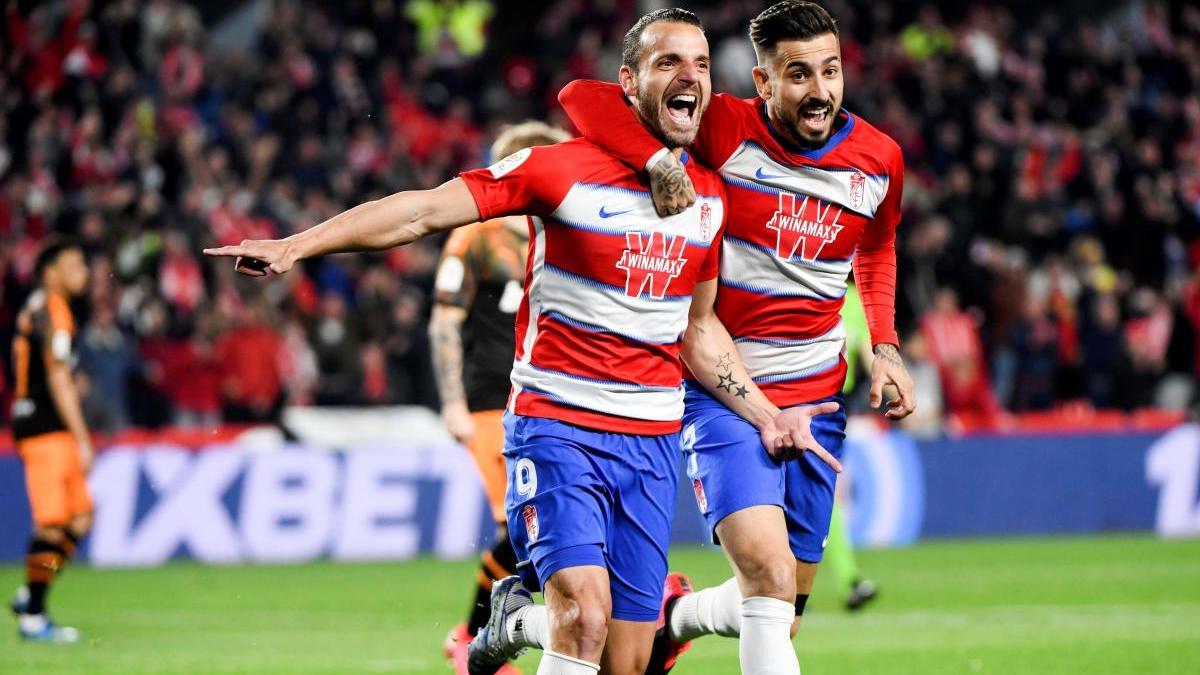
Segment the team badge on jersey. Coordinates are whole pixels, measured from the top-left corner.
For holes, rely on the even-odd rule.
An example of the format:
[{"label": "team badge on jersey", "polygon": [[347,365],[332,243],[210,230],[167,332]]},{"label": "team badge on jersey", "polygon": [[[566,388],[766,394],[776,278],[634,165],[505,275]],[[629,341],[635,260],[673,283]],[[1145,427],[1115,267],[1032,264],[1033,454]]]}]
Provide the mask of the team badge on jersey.
[{"label": "team badge on jersey", "polygon": [[663,299],[671,281],[680,275],[687,261],[683,256],[687,242],[687,237],[679,235],[673,235],[668,239],[664,233],[658,231],[647,234],[636,232],[626,232],[627,246],[615,267],[627,271],[625,291],[628,296],[637,297],[646,292],[655,299]]},{"label": "team badge on jersey", "polygon": [[854,208],[862,207],[866,180],[866,176],[860,171],[855,171],[850,177],[849,181],[851,204]]},{"label": "team badge on jersey", "polygon": [[536,507],[531,504],[527,504],[523,509],[523,517],[525,524],[529,543],[534,543],[538,538],[540,531],[539,522]]},{"label": "team badge on jersey", "polygon": [[703,241],[708,242],[711,234],[711,207],[706,203],[702,203],[700,207],[700,234]]},{"label": "team badge on jersey", "polygon": [[767,223],[766,227],[777,232],[776,256],[787,261],[798,253],[803,260],[812,261],[816,260],[825,246],[835,240],[844,226],[837,224],[843,209],[832,203],[810,196],[799,196],[786,192],[780,192],[778,209]]},{"label": "team badge on jersey", "polygon": [[707,499],[701,480],[698,478],[693,478],[693,487],[698,507],[703,512],[707,512]]}]

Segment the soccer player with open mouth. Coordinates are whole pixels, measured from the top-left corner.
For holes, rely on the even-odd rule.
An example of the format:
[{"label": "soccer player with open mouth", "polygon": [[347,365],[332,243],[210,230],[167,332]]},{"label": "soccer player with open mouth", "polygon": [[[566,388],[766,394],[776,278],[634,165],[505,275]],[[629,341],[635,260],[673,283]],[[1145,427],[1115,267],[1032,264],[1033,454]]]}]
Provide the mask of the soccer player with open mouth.
[{"label": "soccer player with open mouth", "polygon": [[[254,241],[205,251],[208,255],[237,257],[236,269],[254,277],[287,272],[300,260],[329,253],[386,249],[483,219],[526,214],[531,235],[527,277],[516,319],[516,347],[505,426],[507,520],[521,581],[512,576],[493,585],[491,619],[471,644],[470,672],[490,674],[526,645],[545,649],[538,673],[616,673],[635,675],[645,670],[662,608],[683,410],[681,340],[696,324],[693,307],[710,308],[717,284],[719,245],[725,222],[724,187],[716,173],[701,167],[681,151],[694,140],[711,93],[708,44],[694,14],[680,10],[661,10],[645,16],[627,33],[621,77],[623,93],[638,102],[637,127],[678,154],[679,175],[697,188],[696,202],[670,218],[660,218],[638,172],[584,139],[519,151],[486,169],[470,171],[434,190],[403,192],[355,207],[288,239]],[[794,413],[761,417],[757,434],[774,450],[808,446],[807,419]],[[745,382],[745,394],[727,396],[736,410],[748,395],[764,400],[735,357],[729,364],[733,376]],[[735,352],[727,332],[705,320],[705,329],[723,334],[727,353]],[[534,606],[527,590],[541,588],[547,606]],[[824,450],[812,448],[835,466],[841,468]]]},{"label": "soccer player with open mouth", "polygon": [[[677,580],[664,626],[668,648],[676,654],[689,639],[705,634],[739,636],[742,673],[800,673],[790,636],[797,631],[829,530],[836,473],[812,454],[786,462],[760,451],[756,428],[727,408],[725,398],[709,395],[715,389],[740,395],[749,381],[759,384],[772,404],[788,411],[819,406],[824,413],[812,419],[812,432],[820,446],[839,457],[846,423],[840,393],[845,378],[844,329],[839,316],[852,267],[874,343],[870,404],[881,406],[884,386],[896,386],[899,398],[888,403],[887,417],[898,420],[916,409],[911,380],[900,358],[894,321],[896,256],[894,243],[903,186],[903,160],[896,142],[842,107],[844,86],[837,25],[825,10],[812,2],[783,0],[754,18],[749,31],[759,62],[752,72],[759,97],[747,100],[715,94],[692,149],[700,162],[718,169],[728,190],[730,217],[722,247],[719,288],[712,311],[736,338],[732,353],[684,347],[684,356],[692,377],[687,388],[683,441],[690,481],[714,539],[722,544],[736,576],[721,586],[690,594],[685,579]],[[690,206],[693,196],[684,173],[667,148],[638,125],[616,85],[577,80],[565,87],[559,99],[584,135],[632,167],[648,169],[657,204],[665,215]],[[741,357],[750,378],[729,365]]]}]

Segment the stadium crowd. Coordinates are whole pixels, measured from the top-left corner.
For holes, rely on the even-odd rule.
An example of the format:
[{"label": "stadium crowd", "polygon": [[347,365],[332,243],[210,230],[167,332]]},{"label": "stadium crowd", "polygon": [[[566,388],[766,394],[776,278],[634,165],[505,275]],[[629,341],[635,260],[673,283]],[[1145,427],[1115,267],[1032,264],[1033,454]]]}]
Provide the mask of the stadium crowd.
[{"label": "stadium crowd", "polygon": [[[7,353],[15,314],[30,286],[35,252],[50,232],[70,233],[85,242],[95,276],[81,313],[80,376],[88,418],[98,430],[272,419],[283,405],[437,404],[425,329],[439,241],[427,241],[380,256],[333,256],[266,283],[236,278],[227,264],[200,259],[200,248],[303,230],[352,205],[402,189],[431,187],[487,160],[486,145],[502,123],[535,117],[566,125],[555,94],[573,78],[612,79],[618,66],[619,30],[644,8],[632,0],[548,0],[532,3],[444,0],[324,3],[276,0],[261,15],[235,11],[213,18],[181,0],[10,2],[4,7],[0,91],[0,345]],[[1187,407],[1200,374],[1200,8],[1186,4],[1124,3],[1079,19],[1052,11],[1017,16],[993,3],[929,4],[834,0],[823,3],[840,22],[849,107],[897,139],[907,156],[905,219],[899,235],[898,321],[923,404],[931,411],[996,416],[1077,401],[1100,408]],[[749,95],[754,58],[744,29],[762,2],[684,3],[701,12],[713,48],[716,89]],[[0,381],[0,400],[11,396],[9,372]]]}]

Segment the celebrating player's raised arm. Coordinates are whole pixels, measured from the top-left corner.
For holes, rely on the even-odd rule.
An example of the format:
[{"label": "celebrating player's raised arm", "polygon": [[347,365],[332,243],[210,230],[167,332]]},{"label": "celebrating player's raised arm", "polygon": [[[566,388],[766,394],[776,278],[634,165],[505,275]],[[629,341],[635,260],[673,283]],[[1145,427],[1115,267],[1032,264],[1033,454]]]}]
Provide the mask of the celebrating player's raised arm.
[{"label": "celebrating player's raised arm", "polygon": [[765,447],[775,458],[790,459],[796,451],[811,451],[837,471],[843,470],[840,463],[812,437],[808,422],[815,415],[837,412],[839,405],[833,401],[811,406],[797,406],[782,413],[754,383],[746,370],[733,340],[713,309],[719,281],[715,278],[697,284],[691,303],[688,325],[681,348],[681,356],[696,379],[715,397],[730,409],[759,429]]},{"label": "celebrating player's raised arm", "polygon": [[307,230],[281,240],[247,240],[238,245],[204,250],[205,254],[212,256],[237,257],[236,270],[251,276],[265,276],[268,271],[280,274],[287,272],[297,261],[333,253],[383,250],[408,244],[429,235],[478,221],[480,216],[475,200],[463,180],[456,178],[432,190],[401,192],[351,208]]}]

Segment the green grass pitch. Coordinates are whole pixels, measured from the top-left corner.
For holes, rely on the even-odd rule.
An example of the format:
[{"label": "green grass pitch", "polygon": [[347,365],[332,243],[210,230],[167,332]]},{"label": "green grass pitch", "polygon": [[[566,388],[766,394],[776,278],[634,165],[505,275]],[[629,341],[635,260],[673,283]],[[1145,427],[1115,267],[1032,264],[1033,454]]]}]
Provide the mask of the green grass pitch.
[{"label": "green grass pitch", "polygon": [[[927,543],[907,549],[861,552],[860,565],[883,589],[875,606],[856,616],[841,611],[827,579],[821,579],[796,642],[805,674],[967,673],[1200,673],[1200,540],[1162,542],[1143,536],[1061,540],[988,540]],[[13,622],[0,632],[0,673],[121,673],[448,673],[439,648],[444,633],[465,614],[473,564],[423,560],[404,564],[336,565],[327,563],[279,567],[205,567],[183,563],[153,570],[71,569],[51,598],[59,618],[84,630],[88,643],[64,648],[19,643]],[[680,674],[737,673],[737,642],[710,636],[701,640],[673,672]],[[698,586],[718,583],[729,575],[723,557],[710,549],[681,549],[673,554],[673,568],[690,573]],[[0,587],[6,594],[21,581],[20,567],[0,567]],[[526,673],[536,672],[536,654],[520,662]]]}]

